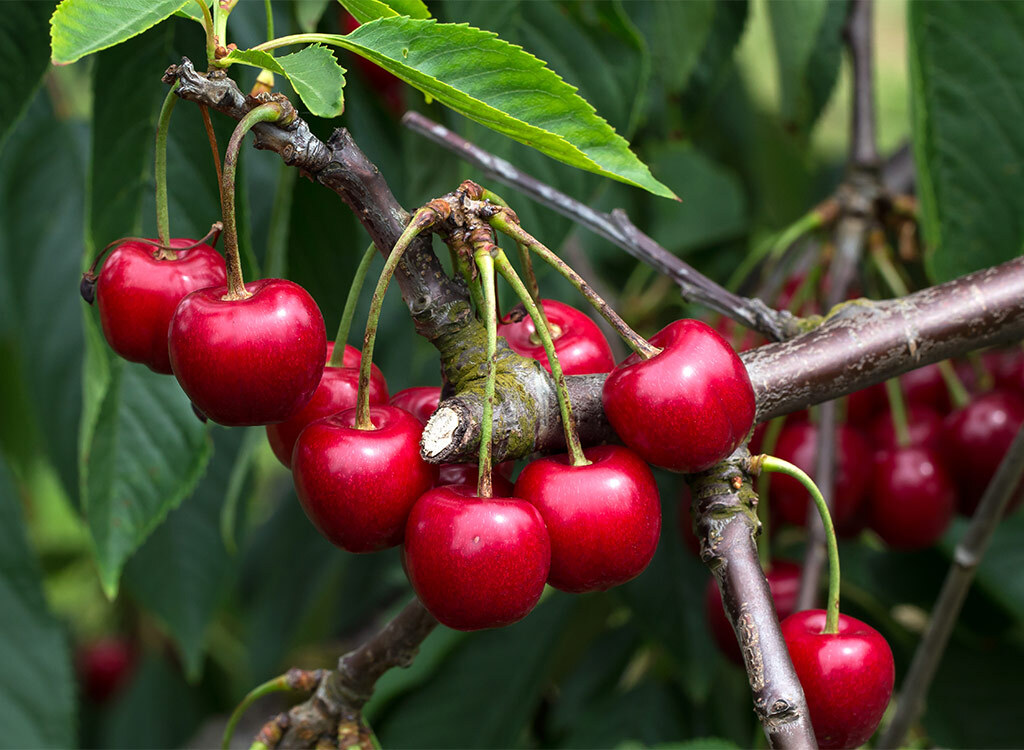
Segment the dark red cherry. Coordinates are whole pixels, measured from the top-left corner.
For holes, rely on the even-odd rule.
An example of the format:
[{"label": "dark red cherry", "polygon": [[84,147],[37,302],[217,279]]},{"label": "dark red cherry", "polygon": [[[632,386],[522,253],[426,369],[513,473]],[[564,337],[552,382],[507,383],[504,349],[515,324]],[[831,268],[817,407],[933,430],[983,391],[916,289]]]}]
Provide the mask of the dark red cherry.
[{"label": "dark red cherry", "polygon": [[[941,445],[944,421],[942,415],[932,407],[921,404],[907,404],[907,423],[911,446],[919,446],[937,449]],[[892,412],[886,411],[876,416],[870,430],[871,444],[875,451],[892,449],[898,447]]]},{"label": "dark red cherry", "polygon": [[899,377],[900,383],[906,403],[910,406],[919,405],[928,407],[942,414],[946,413],[950,407],[950,399],[948,389],[943,378],[938,364],[932,364],[908,372]]},{"label": "dark red cherry", "polygon": [[826,617],[824,610],[807,610],[790,615],[781,622],[782,633],[805,694],[817,742],[821,748],[857,748],[866,743],[878,726],[891,697],[894,681],[894,663],[891,649],[881,634],[863,622],[845,615],[840,615],[837,634],[823,634]]},{"label": "dark red cherry", "polygon": [[307,515],[319,531],[335,545],[354,553],[370,552],[398,545],[402,542],[407,518],[414,503],[436,480],[437,468],[420,458],[419,447],[422,425],[409,413],[392,406],[373,406],[370,411],[373,430],[360,430],[355,427],[356,409],[351,409],[311,423],[303,430],[296,443],[292,460],[293,475],[298,496]]},{"label": "dark red cherry", "polygon": [[136,661],[135,650],[126,639],[115,637],[106,637],[81,646],[76,653],[76,670],[84,695],[96,704],[106,702],[126,684],[134,669]]},{"label": "dark red cherry", "polygon": [[931,546],[941,538],[952,518],[956,502],[956,492],[952,479],[944,467],[939,452],[927,447],[889,448],[876,454],[872,488],[868,501],[871,528],[891,547],[899,549],[919,549]]},{"label": "dark red cherry", "polygon": [[[595,322],[583,312],[555,300],[543,299],[541,304],[552,330],[552,338],[559,361],[565,375],[604,373],[610,372],[615,365],[610,346]],[[527,315],[517,322],[513,322],[510,316],[503,317],[498,333],[506,339],[512,349],[522,356],[536,359],[550,372],[547,356],[530,317]]]},{"label": "dark red cherry", "polygon": [[538,602],[548,576],[551,557],[550,541],[540,513],[527,501],[509,497],[478,498],[474,489],[466,486],[446,486],[430,490],[417,501],[409,517],[403,549],[403,561],[407,575],[420,601],[441,623],[458,630],[475,630],[509,625],[525,617]]},{"label": "dark red cherry", "polygon": [[[359,351],[353,348],[354,355],[350,359],[347,346],[344,360],[352,360],[356,364],[337,367],[325,365],[320,381],[310,401],[294,416],[282,422],[266,426],[268,441],[276,457],[287,467],[291,467],[291,458],[295,443],[303,429],[312,421],[355,407],[357,399],[359,373],[358,366],[360,358]],[[373,365],[370,382],[370,405],[386,404],[388,400],[387,386],[382,374]],[[335,345],[328,342],[326,358],[330,361]]]},{"label": "dark red cherry", "polygon": [[888,408],[888,402],[884,384],[877,384],[852,393],[847,397],[846,412],[846,422],[854,426],[866,428],[881,413],[885,412]]},{"label": "dark red cherry", "polygon": [[[144,364],[156,372],[166,374],[172,373],[168,350],[168,328],[176,307],[186,295],[199,289],[227,284],[224,259],[209,245],[203,244],[187,250],[177,250],[175,260],[160,258],[158,249],[141,242],[126,242],[113,250],[104,262],[98,278],[96,291],[101,326],[108,343],[117,354],[127,360]],[[177,248],[192,245],[194,241],[186,239],[171,239],[171,246]]]},{"label": "dark red cherry", "polygon": [[1011,391],[1024,398],[1024,352],[1019,349],[999,352],[992,371],[996,387],[1001,390]]},{"label": "dark red cherry", "polygon": [[679,320],[664,327],[650,342],[663,350],[645,361],[635,353],[618,365],[606,379],[603,390],[603,401],[607,418],[623,441],[645,461],[671,470],[689,473],[707,468],[728,455],[746,438],[752,426],[755,413],[753,388],[742,362],[724,339],[705,323],[695,320]]},{"label": "dark red cherry", "polygon": [[[455,485],[465,485],[475,489],[478,482],[478,466],[474,464],[441,464],[439,468],[439,476],[434,486]],[[494,467],[492,471],[492,494],[501,497],[514,497],[513,485],[508,476],[514,468],[514,462],[505,462]]]},{"label": "dark red cherry", "polygon": [[391,404],[407,411],[417,418],[425,425],[439,404],[442,388],[434,386],[415,386],[400,391],[394,394],[391,399]]},{"label": "dark red cherry", "polygon": [[658,489],[650,469],[635,453],[623,447],[609,445],[586,449],[584,455],[593,463],[573,467],[567,454],[540,458],[526,465],[516,482],[514,495],[532,503],[541,512],[551,540],[551,565],[548,581],[554,587],[571,592],[603,590],[619,585],[637,576],[648,566],[656,550],[661,526],[661,511]]}]

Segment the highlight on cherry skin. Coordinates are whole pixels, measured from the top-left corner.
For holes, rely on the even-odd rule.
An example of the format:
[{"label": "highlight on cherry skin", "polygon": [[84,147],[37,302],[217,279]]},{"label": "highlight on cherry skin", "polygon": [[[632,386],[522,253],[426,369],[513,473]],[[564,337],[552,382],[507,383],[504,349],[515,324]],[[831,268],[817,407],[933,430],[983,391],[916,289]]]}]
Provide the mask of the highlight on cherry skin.
[{"label": "highlight on cherry skin", "polygon": [[[587,315],[579,310],[556,300],[542,299],[540,304],[551,328],[551,335],[559,363],[565,375],[576,375],[611,372],[615,364],[610,346],[597,324]],[[546,354],[531,317],[519,308],[521,317],[515,321],[511,313],[502,318],[497,335],[503,336],[514,351],[522,356],[536,359],[550,373],[550,367]]]}]

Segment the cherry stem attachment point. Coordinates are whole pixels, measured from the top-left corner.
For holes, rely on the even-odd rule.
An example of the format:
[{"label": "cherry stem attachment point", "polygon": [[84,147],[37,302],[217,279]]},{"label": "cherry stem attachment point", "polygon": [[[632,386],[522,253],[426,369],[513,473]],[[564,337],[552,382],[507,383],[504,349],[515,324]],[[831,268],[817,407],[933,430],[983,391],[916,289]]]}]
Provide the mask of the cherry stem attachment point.
[{"label": "cherry stem attachment point", "polygon": [[[156,215],[157,232],[159,240],[165,247],[169,247],[170,234],[167,183],[167,142],[169,131],[169,124],[172,112],[178,98],[176,92],[180,85],[179,79],[170,88],[165,98],[160,111],[156,133],[155,160],[154,172],[155,180]],[[173,249],[162,250],[166,259],[175,259],[176,255]]]},{"label": "cherry stem attachment point", "polygon": [[335,339],[333,352],[327,366],[334,367],[339,367],[343,366],[344,353],[347,343],[351,325],[362,287],[370,266],[377,253],[377,249],[374,244],[370,243],[363,255],[353,277]]},{"label": "cherry stem attachment point", "polygon": [[479,272],[484,301],[483,311],[487,334],[487,371],[481,428],[479,455],[477,495],[483,498],[488,498],[493,496],[492,473],[493,411],[495,395],[497,336],[497,320],[494,260],[489,249],[485,248],[476,251],[473,256]]},{"label": "cherry stem attachment point", "polygon": [[829,565],[829,581],[825,628],[822,634],[836,634],[838,629],[840,581],[840,567],[837,541],[834,526],[826,503],[820,491],[812,479],[798,467],[784,460],[769,455],[760,455],[751,458],[750,465],[752,473],[769,472],[781,473],[798,481],[808,490],[819,512],[825,531]]},{"label": "cherry stem attachment point", "polygon": [[[96,255],[88,270],[83,274],[83,278],[94,279],[96,267],[107,252],[120,245],[130,242],[134,242],[149,245],[163,252],[171,249],[169,245],[147,238],[130,236],[120,238],[109,243]],[[173,248],[179,251],[192,249],[203,244],[215,245],[223,228],[222,222],[215,222],[204,237],[190,244]]]},{"label": "cherry stem attachment point", "polygon": [[222,740],[222,750],[227,750],[237,725],[247,709],[260,698],[271,693],[292,690],[296,690],[309,693],[316,689],[326,672],[322,669],[312,670],[290,669],[289,671],[258,686],[249,692],[234,710],[229,718],[225,728]]}]

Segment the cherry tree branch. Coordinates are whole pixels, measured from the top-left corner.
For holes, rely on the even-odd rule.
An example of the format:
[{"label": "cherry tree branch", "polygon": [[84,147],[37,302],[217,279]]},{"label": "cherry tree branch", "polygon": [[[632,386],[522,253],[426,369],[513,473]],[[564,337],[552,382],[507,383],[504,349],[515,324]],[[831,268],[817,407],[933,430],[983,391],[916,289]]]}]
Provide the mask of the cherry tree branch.
[{"label": "cherry tree branch", "polygon": [[844,30],[844,36],[850,54],[853,72],[853,86],[850,161],[853,166],[871,169],[878,168],[879,156],[877,148],[874,100],[875,91],[873,83],[873,0],[850,0],[850,10]]}]

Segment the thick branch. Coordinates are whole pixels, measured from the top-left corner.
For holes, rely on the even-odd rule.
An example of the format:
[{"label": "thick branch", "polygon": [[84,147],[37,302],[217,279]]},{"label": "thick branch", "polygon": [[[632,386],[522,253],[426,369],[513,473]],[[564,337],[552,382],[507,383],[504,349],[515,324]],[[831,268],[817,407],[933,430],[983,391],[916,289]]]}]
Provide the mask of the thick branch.
[{"label": "thick branch", "polygon": [[870,169],[877,168],[879,160],[877,148],[874,102],[873,67],[873,0],[851,0],[848,19],[844,30],[844,34],[851,58],[853,73],[853,85],[850,162],[853,167]]}]

